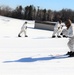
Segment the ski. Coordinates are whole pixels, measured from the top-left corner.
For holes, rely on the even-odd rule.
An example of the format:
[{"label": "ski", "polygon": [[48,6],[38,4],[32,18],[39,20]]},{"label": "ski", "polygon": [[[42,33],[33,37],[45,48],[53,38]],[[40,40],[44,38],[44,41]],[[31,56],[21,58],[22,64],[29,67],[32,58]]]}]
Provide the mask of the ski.
[{"label": "ski", "polygon": [[68,58],[69,56],[70,55],[62,54],[64,55],[57,54],[55,55],[48,55],[54,58]]}]

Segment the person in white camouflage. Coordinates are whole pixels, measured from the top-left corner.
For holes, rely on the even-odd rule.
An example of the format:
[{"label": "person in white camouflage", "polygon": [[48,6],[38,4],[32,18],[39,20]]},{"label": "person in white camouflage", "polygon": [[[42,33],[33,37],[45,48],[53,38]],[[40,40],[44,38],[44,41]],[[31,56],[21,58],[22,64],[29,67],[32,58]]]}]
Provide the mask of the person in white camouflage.
[{"label": "person in white camouflage", "polygon": [[67,28],[67,34],[65,35],[68,39],[69,37],[69,42],[67,43],[70,50],[71,51],[67,52],[67,55],[69,55],[69,57],[73,57],[74,55],[74,26],[72,24],[71,20],[69,18],[65,23],[65,24]]},{"label": "person in white camouflage", "polygon": [[62,21],[60,18],[59,20],[56,24],[54,28],[54,31],[52,35],[52,38],[59,37],[57,38],[61,38],[61,37],[60,33],[61,35],[63,25],[62,24],[61,25]]},{"label": "person in white camouflage", "polygon": [[26,27],[27,23],[26,21],[21,28],[21,30],[19,34],[18,33],[18,37],[21,37],[21,33],[23,32],[26,38],[27,37],[28,37],[26,33],[27,29],[27,25]]}]

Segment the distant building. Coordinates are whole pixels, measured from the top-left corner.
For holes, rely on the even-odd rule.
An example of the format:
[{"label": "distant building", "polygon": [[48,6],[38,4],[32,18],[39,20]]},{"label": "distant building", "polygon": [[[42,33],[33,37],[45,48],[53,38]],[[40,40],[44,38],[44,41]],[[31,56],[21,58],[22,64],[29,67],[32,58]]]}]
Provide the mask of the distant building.
[{"label": "distant building", "polygon": [[55,27],[56,22],[44,21],[36,21],[35,24],[35,28],[40,29],[49,30],[53,31],[54,29],[54,25]]}]

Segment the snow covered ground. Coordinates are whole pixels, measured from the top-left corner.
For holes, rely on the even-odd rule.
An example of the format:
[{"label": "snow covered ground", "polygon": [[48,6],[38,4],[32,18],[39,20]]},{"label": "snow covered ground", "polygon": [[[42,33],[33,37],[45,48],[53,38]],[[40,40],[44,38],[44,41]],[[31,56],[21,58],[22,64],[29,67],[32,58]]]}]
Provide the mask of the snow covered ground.
[{"label": "snow covered ground", "polygon": [[[22,36],[23,37],[17,37],[18,33],[19,33],[20,29],[24,22],[24,20],[21,20],[9,18],[0,16],[0,75],[74,75],[74,57],[68,58],[58,57],[59,55],[63,55],[64,54],[68,51],[69,51],[69,48],[67,46],[68,38],[51,38],[53,32],[51,31],[44,30],[34,29],[34,25],[35,25],[34,21],[28,21],[29,24],[28,25],[27,33],[28,37],[24,37],[23,33]],[[52,56],[53,54],[54,56],[54,57]],[[56,56],[57,54],[58,56]]]}]

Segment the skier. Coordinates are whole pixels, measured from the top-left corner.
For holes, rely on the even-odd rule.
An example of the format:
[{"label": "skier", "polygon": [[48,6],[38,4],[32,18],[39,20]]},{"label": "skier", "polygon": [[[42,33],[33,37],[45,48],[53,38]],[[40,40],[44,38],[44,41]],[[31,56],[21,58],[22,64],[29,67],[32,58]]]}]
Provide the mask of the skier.
[{"label": "skier", "polygon": [[70,19],[68,19],[65,24],[67,28],[67,33],[66,31],[67,34],[65,36],[70,38],[68,44],[68,48],[69,46],[70,51],[66,53],[68,54],[65,54],[70,56],[68,57],[73,57],[74,55],[74,31],[73,26]]},{"label": "skier", "polygon": [[25,37],[29,37],[26,35],[27,28],[26,24],[28,23],[26,21],[21,28],[21,30],[19,34],[18,33],[18,37],[22,37],[20,35],[23,31],[25,36]]},{"label": "skier", "polygon": [[[57,38],[61,38],[60,33],[61,35],[63,25],[60,24],[62,23],[61,18],[56,24],[54,28],[54,31],[52,35],[52,38],[59,37]],[[56,35],[57,35],[57,36],[56,37]]]}]

